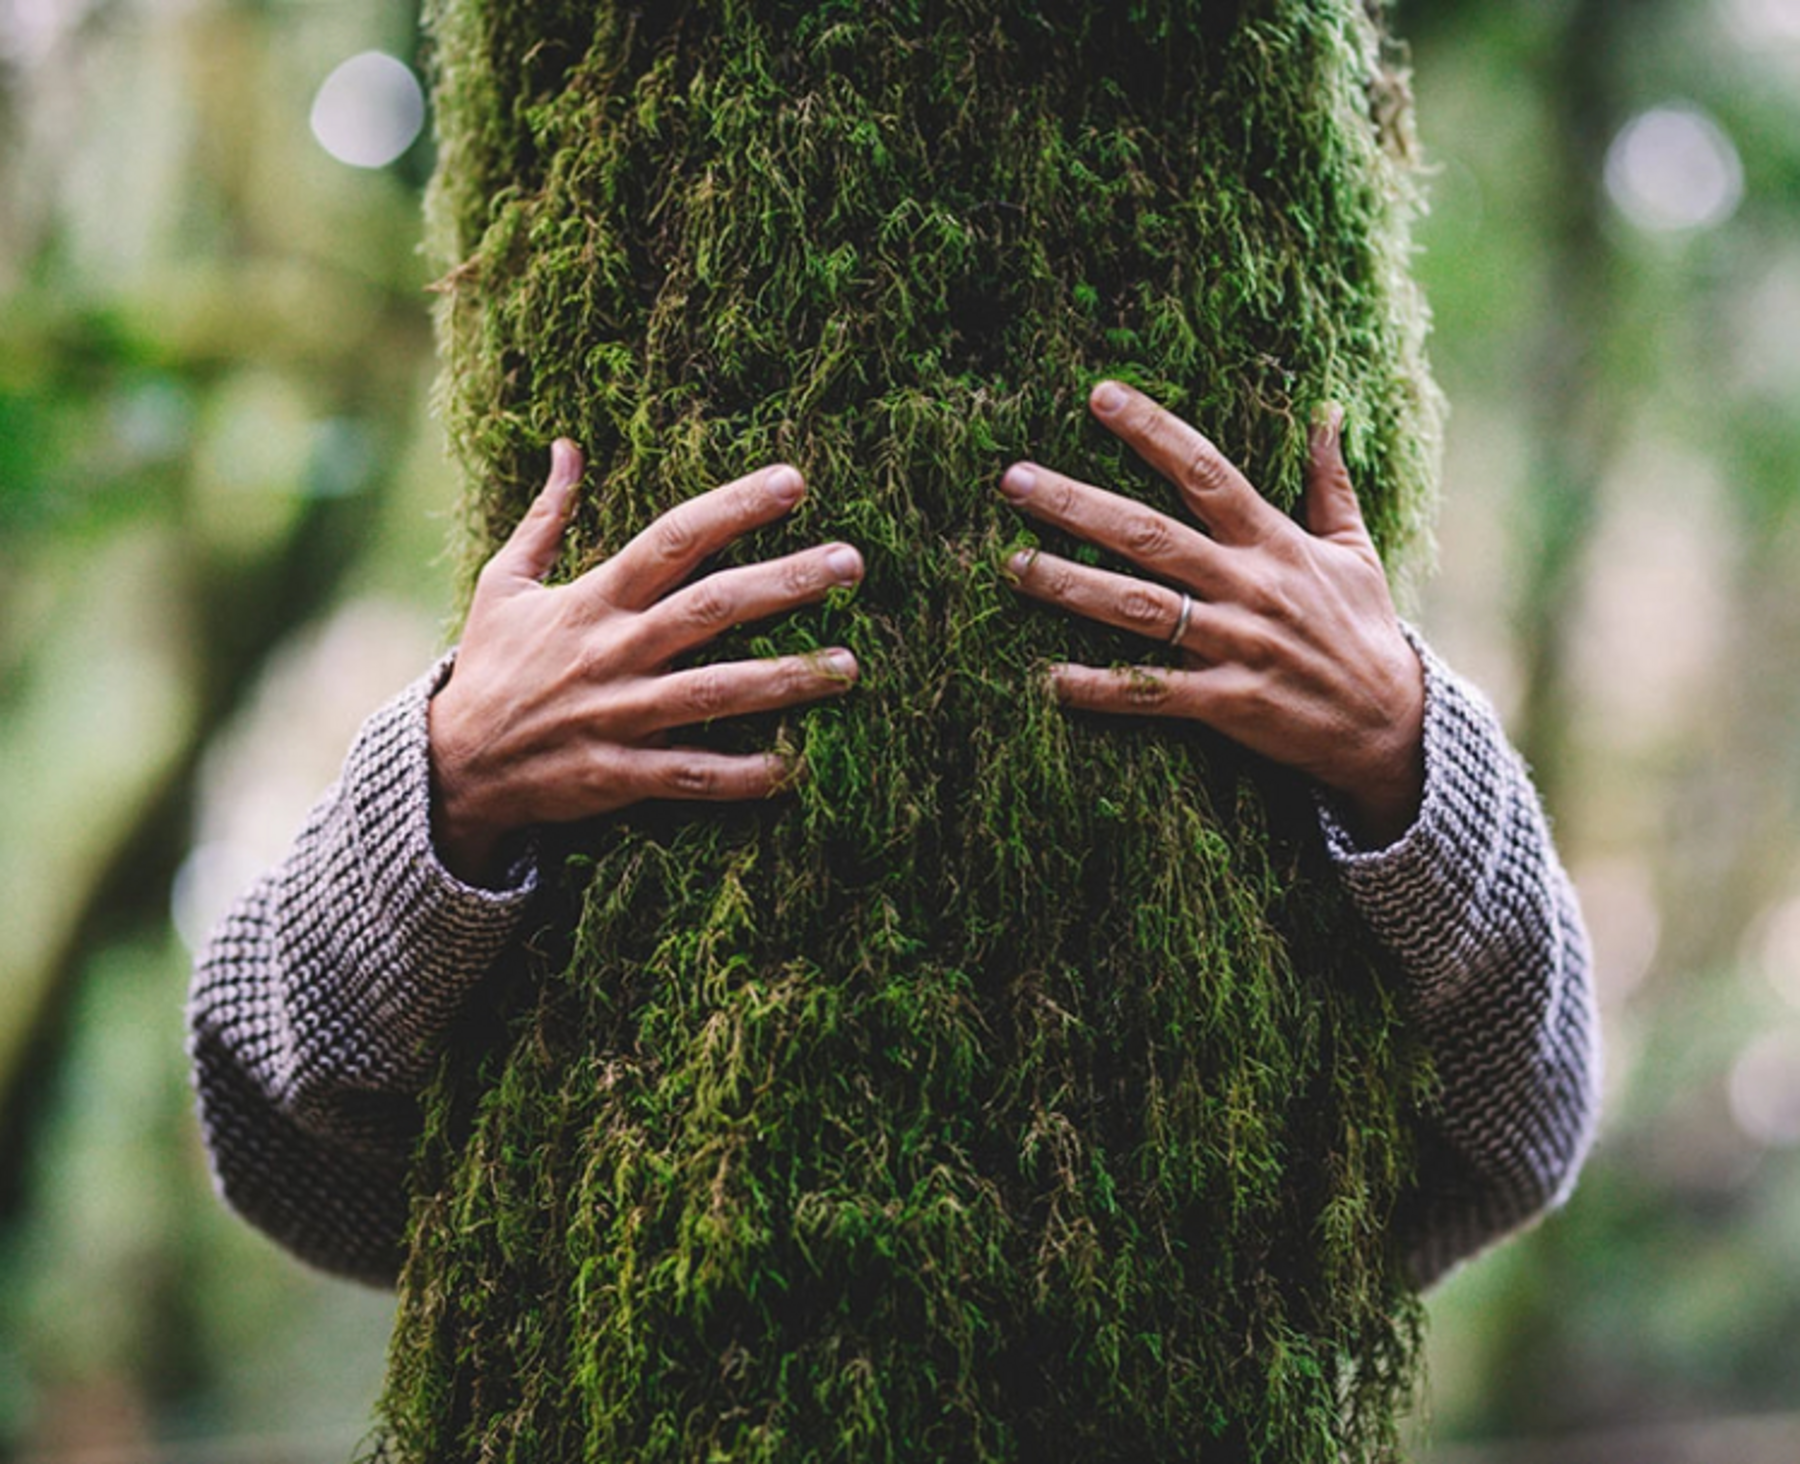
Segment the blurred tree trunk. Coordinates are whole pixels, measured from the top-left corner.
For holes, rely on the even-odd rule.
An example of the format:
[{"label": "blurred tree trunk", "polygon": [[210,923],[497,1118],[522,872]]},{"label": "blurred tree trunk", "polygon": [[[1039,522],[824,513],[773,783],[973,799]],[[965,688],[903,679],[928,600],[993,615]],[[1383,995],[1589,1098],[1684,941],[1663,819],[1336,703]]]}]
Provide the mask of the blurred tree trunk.
[{"label": "blurred tree trunk", "polygon": [[1607,238],[1603,176],[1606,148],[1625,115],[1617,73],[1622,37],[1651,18],[1652,4],[1625,9],[1612,0],[1570,0],[1546,45],[1555,145],[1542,160],[1557,180],[1545,193],[1553,202],[1551,299],[1542,313],[1534,402],[1533,459],[1527,486],[1528,537],[1518,614],[1525,675],[1517,721],[1519,742],[1548,805],[1555,808],[1572,765],[1571,728],[1575,696],[1570,666],[1584,562],[1599,521],[1599,485],[1625,427],[1628,394],[1618,388],[1619,321],[1625,316],[1616,258]]},{"label": "blurred tree trunk", "polygon": [[1421,1074],[1373,952],[1329,876],[1307,786],[1191,729],[1066,718],[1039,691],[1032,668],[1047,658],[1142,659],[1142,644],[1014,604],[996,568],[1021,527],[994,493],[1004,463],[1024,454],[1174,504],[1084,419],[1085,391],[1104,372],[1132,378],[1207,428],[1279,502],[1293,502],[1313,405],[1346,403],[1354,470],[1384,548],[1405,548],[1430,503],[1437,422],[1406,265],[1405,98],[1361,0],[1089,4],[798,0],[636,7],[571,0],[444,0],[435,13],[441,140],[433,241],[445,258],[443,403],[472,484],[472,560],[484,557],[529,500],[552,434],[581,439],[592,463],[567,569],[573,574],[679,499],[780,456],[807,472],[808,504],[743,551],[760,557],[835,535],[859,544],[869,568],[859,595],[732,638],[720,655],[849,643],[866,673],[845,701],[709,737],[791,744],[810,772],[795,798],[762,808],[640,810],[554,852],[560,904],[457,1041],[429,1103],[415,1232],[385,1405],[388,1450],[408,1459],[1370,1459],[1387,1450],[1412,1378],[1417,1316],[1391,1238]]}]

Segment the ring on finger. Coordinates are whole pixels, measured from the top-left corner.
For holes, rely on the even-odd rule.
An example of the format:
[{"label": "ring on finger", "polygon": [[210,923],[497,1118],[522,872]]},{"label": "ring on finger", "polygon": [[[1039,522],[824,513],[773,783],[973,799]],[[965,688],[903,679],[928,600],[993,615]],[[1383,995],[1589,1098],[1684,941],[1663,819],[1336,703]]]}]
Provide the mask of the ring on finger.
[{"label": "ring on finger", "polygon": [[1184,590],[1175,624],[1167,643],[1171,646],[1179,646],[1190,622],[1194,604],[1193,596]]}]

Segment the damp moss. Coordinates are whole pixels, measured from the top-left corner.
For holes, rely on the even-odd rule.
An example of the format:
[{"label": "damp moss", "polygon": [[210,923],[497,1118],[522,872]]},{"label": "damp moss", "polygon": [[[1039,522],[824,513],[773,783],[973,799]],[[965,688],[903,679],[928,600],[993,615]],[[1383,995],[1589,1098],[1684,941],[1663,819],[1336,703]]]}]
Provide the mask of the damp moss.
[{"label": "damp moss", "polygon": [[1388,1457],[1415,1372],[1419,1315],[1391,1236],[1425,1073],[1377,953],[1331,878],[1305,786],[1199,729],[1062,714],[1036,674],[1046,659],[1142,660],[1141,643],[1016,602],[998,569],[1025,529],[995,493],[1002,467],[1027,454],[1174,509],[1175,497],[1087,420],[1085,394],[1103,374],[1133,380],[1207,430],[1281,506],[1294,505],[1314,407],[1341,402],[1365,513],[1396,574],[1418,559],[1432,502],[1438,420],[1406,241],[1413,200],[1402,86],[1362,1],[746,0],[632,6],[588,0],[439,0],[431,8],[441,149],[428,224],[441,264],[442,411],[468,478],[467,564],[490,554],[534,493],[552,436],[580,439],[590,462],[561,575],[575,575],[689,495],[780,457],[808,476],[803,508],[723,557],[727,562],[842,536],[866,556],[860,591],[720,642],[719,657],[849,644],[865,668],[855,694],[823,706],[696,734],[723,746],[789,745],[810,773],[792,797],[756,808],[648,807],[547,844],[550,889],[528,939],[469,1014],[428,1097],[412,1240],[382,1417],[386,1451],[405,1460],[961,1461],[1364,1460]]}]

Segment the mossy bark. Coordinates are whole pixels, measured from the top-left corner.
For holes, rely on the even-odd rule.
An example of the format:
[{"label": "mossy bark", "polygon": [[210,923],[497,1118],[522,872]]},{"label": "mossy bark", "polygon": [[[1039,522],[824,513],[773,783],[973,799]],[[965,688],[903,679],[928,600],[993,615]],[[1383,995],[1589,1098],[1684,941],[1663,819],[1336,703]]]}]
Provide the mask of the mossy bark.
[{"label": "mossy bark", "polygon": [[1407,269],[1404,115],[1374,18],[1360,1],[736,0],[637,7],[591,0],[439,0],[434,17],[442,150],[432,227],[445,262],[443,406],[471,483],[472,562],[489,552],[535,491],[553,434],[580,439],[591,462],[564,572],[576,574],[678,500],[779,457],[802,467],[811,492],[792,522],[756,535],[739,559],[842,536],[869,566],[858,594],[727,638],[720,657],[848,643],[865,669],[854,695],[804,712],[695,734],[725,745],[791,745],[809,772],[796,794],[769,806],[644,808],[553,844],[543,927],[461,1030],[428,1103],[415,1229],[383,1415],[391,1452],[418,1460],[1362,1460],[1386,1455],[1413,1375],[1418,1314],[1394,1240],[1423,1077],[1387,972],[1330,876],[1308,787],[1194,727],[1065,716],[1033,675],[1044,659],[1142,660],[1143,644],[1014,601],[998,569],[1023,528],[994,491],[1004,464],[1027,455],[1175,509],[1175,497],[1087,421],[1084,395],[1102,373],[1132,379],[1206,429],[1284,506],[1296,496],[1312,407],[1343,402],[1353,471],[1389,562],[1415,541],[1432,493],[1436,416]]}]

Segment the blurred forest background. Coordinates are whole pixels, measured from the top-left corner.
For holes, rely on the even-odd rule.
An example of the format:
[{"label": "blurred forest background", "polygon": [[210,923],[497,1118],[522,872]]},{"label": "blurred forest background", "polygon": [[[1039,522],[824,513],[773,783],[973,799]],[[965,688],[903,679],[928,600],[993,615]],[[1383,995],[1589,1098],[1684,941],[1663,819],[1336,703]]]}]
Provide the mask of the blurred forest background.
[{"label": "blurred forest background", "polygon": [[[422,669],[449,630],[451,477],[428,406],[433,368],[417,198],[431,161],[412,80],[367,51],[418,62],[413,0],[0,0],[0,890],[0,1456],[51,1461],[344,1461],[368,1424],[390,1318],[386,1297],[305,1274],[213,1201],[189,1108],[180,1018],[192,941],[249,875],[279,852],[365,713]],[[1800,0],[1403,0],[1434,197],[1419,264],[1437,312],[1435,361],[1453,407],[1439,575],[1414,596],[1415,611],[1446,656],[1490,690],[1535,765],[1595,932],[1609,1051],[1606,1131],[1580,1191],[1561,1217],[1456,1275],[1432,1295],[1432,1373],[1417,1455],[1426,1464],[1792,1464],[1800,1450],[1800,593]]]}]

